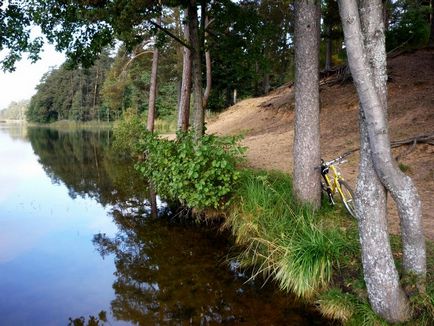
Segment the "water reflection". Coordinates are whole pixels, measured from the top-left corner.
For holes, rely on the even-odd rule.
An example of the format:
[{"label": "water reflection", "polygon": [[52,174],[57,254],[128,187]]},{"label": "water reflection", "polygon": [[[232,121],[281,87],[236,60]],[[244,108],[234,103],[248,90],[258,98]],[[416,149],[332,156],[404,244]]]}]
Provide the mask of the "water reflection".
[{"label": "water reflection", "polygon": [[64,183],[68,189],[72,199],[78,196],[93,198],[102,205],[120,205],[131,200],[143,199],[147,197],[146,183],[134,169],[132,164],[117,159],[110,150],[111,134],[109,130],[94,132],[82,130],[71,132],[66,132],[45,128],[30,128],[28,134],[31,144],[45,171],[53,183]]},{"label": "water reflection", "polygon": [[[151,212],[146,183],[129,164],[116,160],[110,149],[111,135],[107,132],[94,133],[81,131],[67,133],[48,129],[30,128],[27,134],[31,147],[23,141],[27,135],[18,130],[8,134],[20,139],[20,145],[5,138],[0,129],[0,178],[10,181],[9,186],[0,186],[0,224],[0,258],[4,255],[6,259],[0,261],[0,291],[11,295],[0,299],[0,314],[4,323],[8,325],[59,325],[71,322],[90,322],[89,315],[101,319],[97,312],[107,312],[103,319],[113,324],[168,325],[190,324],[194,325],[225,324],[268,325],[324,325],[323,321],[287,296],[283,296],[272,287],[261,288],[261,284],[245,283],[246,279],[236,268],[229,270],[226,256],[231,246],[226,236],[218,233],[214,227],[203,227],[175,222],[170,217],[171,208],[159,202],[159,218],[150,218]],[[16,171],[6,166],[19,167]],[[32,172],[19,171],[28,168]]]},{"label": "water reflection", "polygon": [[319,319],[316,323],[314,317],[305,315],[303,308],[288,297],[276,292],[272,286],[263,288],[251,282],[246,284],[246,278],[228,270],[226,257],[231,245],[221,239],[225,237],[212,227],[202,228],[199,233],[197,226],[172,223],[166,219],[149,219],[131,214],[115,216],[115,220],[120,230],[114,238],[101,234],[95,236],[94,243],[103,257],[113,254],[116,267],[116,279],[113,285],[116,297],[111,303],[111,309],[116,319],[142,325],[153,325],[164,324],[185,325],[233,324],[244,323],[248,325],[302,325],[323,324]]}]

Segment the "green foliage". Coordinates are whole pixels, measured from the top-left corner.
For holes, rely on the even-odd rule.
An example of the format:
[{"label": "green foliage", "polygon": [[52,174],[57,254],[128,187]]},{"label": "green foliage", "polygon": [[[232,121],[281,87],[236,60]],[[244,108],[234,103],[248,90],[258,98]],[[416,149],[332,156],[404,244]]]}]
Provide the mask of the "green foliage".
[{"label": "green foliage", "polygon": [[[140,114],[135,110],[130,108],[123,114],[121,119],[115,123],[113,131],[114,135],[113,150],[123,157],[137,158],[143,155],[143,147],[141,143],[142,139],[147,139],[147,119],[146,115]],[[161,120],[157,119],[154,126],[156,131],[165,133],[170,132],[174,132],[176,129],[176,125],[174,120]]]},{"label": "green foliage", "polygon": [[317,304],[319,305],[319,309],[324,316],[330,319],[334,319],[339,320],[345,322],[349,320],[353,315],[355,311],[355,304],[356,300],[351,294],[347,293],[343,293],[341,289],[336,288],[332,288],[320,294]]},{"label": "green foliage", "polygon": [[276,173],[269,174],[247,171],[241,177],[239,190],[226,223],[231,227],[237,242],[247,248],[240,258],[243,266],[253,267],[256,271],[255,276],[261,273],[274,278],[278,283],[281,289],[292,292],[301,297],[310,298],[323,288],[327,287],[332,277],[333,271],[346,261],[345,256],[355,256],[358,251],[358,243],[357,238],[351,237],[351,233],[341,232],[335,226],[327,227],[327,219],[324,212],[320,212],[318,217],[309,207],[299,206],[293,198],[292,189],[292,182],[289,176]]},{"label": "green foliage", "polygon": [[411,169],[410,166],[404,163],[400,162],[399,165],[398,164],[400,170],[405,173],[406,172],[410,170]]},{"label": "green foliage", "polygon": [[293,31],[291,4],[287,1],[262,1],[258,2],[244,1],[237,3],[231,1],[213,2],[209,11],[214,21],[211,27],[210,37],[207,43],[211,50],[213,81],[213,87],[209,102],[209,109],[218,110],[232,104],[233,89],[237,90],[239,98],[263,94],[266,85],[265,78],[269,77],[271,87],[279,85],[287,81],[292,62],[291,41],[287,34]]},{"label": "green foliage", "polygon": [[101,326],[107,323],[108,322],[107,317],[107,313],[103,310],[99,312],[98,316],[96,316],[90,315],[88,320],[86,322],[86,317],[82,316],[78,318],[71,318],[70,316],[68,326]]},{"label": "green foliage", "polygon": [[386,44],[387,52],[401,46],[408,48],[413,48],[422,46],[426,44],[428,40],[430,31],[429,20],[430,8],[426,5],[422,5],[421,1],[413,0],[399,0],[392,3],[391,6],[391,17],[389,27],[386,36]]},{"label": "green foliage", "polygon": [[242,148],[237,145],[238,138],[231,137],[220,138],[213,135],[206,135],[199,140],[194,140],[193,133],[179,134],[177,140],[173,141],[160,138],[154,134],[146,133],[139,143],[140,152],[144,153],[144,161],[137,164],[137,169],[154,184],[158,193],[165,198],[179,200],[182,204],[192,208],[202,209],[207,208],[223,208],[228,204],[230,196],[239,177],[239,173],[236,169],[236,165],[241,161]]},{"label": "green foliage", "polygon": [[105,52],[95,63],[92,67],[88,68],[79,67],[73,70],[68,69],[67,64],[63,64],[60,68],[55,68],[46,73],[41,80],[37,87],[37,92],[32,98],[30,102],[29,108],[26,114],[27,120],[32,122],[47,123],[65,119],[79,121],[102,120],[101,103],[100,91],[107,72],[110,67],[112,59]]},{"label": "green foliage", "polygon": [[37,37],[35,38],[31,36],[32,24],[31,18],[26,7],[22,5],[19,1],[0,1],[0,50],[2,50],[2,54],[0,58],[0,68],[5,71],[15,71],[15,63],[20,60],[23,52],[27,52],[30,60],[34,63],[38,58],[43,44],[42,37]]},{"label": "green foliage", "polygon": [[[132,108],[138,112],[142,113],[148,110],[149,93],[150,85],[150,73],[152,62],[152,51],[144,52],[142,48],[135,49],[140,53],[145,53],[144,55],[128,53],[124,47],[120,47],[102,88],[102,92],[103,102],[110,112],[110,116],[115,119],[121,115],[128,108]],[[173,52],[173,47],[169,49],[165,47],[160,50],[158,73],[158,82],[156,104],[156,114],[159,119],[171,120],[175,115],[177,104],[177,92],[176,81],[173,69],[176,59]]]},{"label": "green foliage", "polygon": [[113,149],[119,154],[123,156],[131,157],[136,158],[141,154],[141,147],[138,142],[146,136],[146,120],[142,116],[138,115],[136,111],[132,109],[128,109],[123,115],[122,119],[115,124],[114,129],[114,135],[115,139],[113,143]]}]

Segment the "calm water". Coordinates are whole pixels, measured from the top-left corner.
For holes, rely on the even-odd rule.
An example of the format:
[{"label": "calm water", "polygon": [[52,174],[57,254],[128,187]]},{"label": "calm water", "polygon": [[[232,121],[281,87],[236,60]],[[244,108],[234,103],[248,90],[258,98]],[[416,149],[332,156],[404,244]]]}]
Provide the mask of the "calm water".
[{"label": "calm water", "polygon": [[[86,324],[91,316],[108,320],[107,325],[212,325],[220,323],[234,325],[323,325],[323,321],[288,297],[280,294],[272,287],[246,282],[246,278],[226,256],[232,248],[226,237],[213,229],[177,223],[168,218],[150,219],[146,184],[128,164],[116,161],[110,151],[110,136],[107,132],[93,133],[86,132],[62,133],[46,129],[28,129],[0,124],[0,294],[0,325],[67,325],[70,321],[84,316]],[[169,208],[160,203],[160,215],[168,214]]]}]

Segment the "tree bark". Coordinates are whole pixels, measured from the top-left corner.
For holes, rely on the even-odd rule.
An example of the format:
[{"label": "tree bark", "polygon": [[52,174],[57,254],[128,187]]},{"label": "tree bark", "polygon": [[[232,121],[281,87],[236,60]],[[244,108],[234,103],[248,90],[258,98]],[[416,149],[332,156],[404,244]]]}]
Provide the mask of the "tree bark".
[{"label": "tree bark", "polygon": [[263,77],[263,94],[266,95],[269,93],[270,89],[270,74],[267,72],[266,72]]},{"label": "tree bark", "polygon": [[[205,44],[205,49],[206,47],[205,53],[206,75],[206,87],[204,92],[203,101],[203,106],[204,110],[206,109],[208,104],[208,100],[210,95],[212,84],[212,77],[211,62],[211,58],[210,51],[208,45],[209,44]],[[208,34],[206,30],[208,27],[210,22],[208,16],[205,16],[205,34],[204,32],[205,38],[205,43],[207,42]]]},{"label": "tree bark", "polygon": [[321,196],[320,181],[320,172],[314,168],[320,161],[319,86],[319,50],[320,30],[319,1],[311,0],[299,0],[295,2],[295,60],[296,64],[295,75],[295,119],[293,152],[294,160],[293,176],[294,180],[294,191],[297,199],[302,202],[311,204],[315,208],[319,208]]},{"label": "tree bark", "polygon": [[198,29],[197,0],[190,0],[188,6],[188,21],[189,25],[192,60],[192,74],[193,84],[194,106],[194,121],[193,125],[194,127],[196,140],[200,139],[204,133],[204,115],[203,104],[202,81],[202,74],[200,52],[200,45]]},{"label": "tree bark", "polygon": [[[390,322],[398,322],[406,320],[410,316],[408,301],[399,283],[399,276],[394,261],[390,244],[387,221],[386,191],[374,169],[366,124],[361,113],[360,126],[360,139],[361,145],[359,175],[356,188],[356,215],[358,220],[359,234],[362,252],[362,260],[365,281],[371,306],[375,312]],[[360,17],[366,49],[376,90],[382,104],[382,108],[385,112],[387,106],[387,81],[384,33],[377,33],[378,30],[383,30],[383,21],[381,0],[359,0]],[[377,55],[377,53],[384,53],[384,55]]]},{"label": "tree bark", "polygon": [[[148,108],[147,127],[147,131],[153,132],[154,130],[155,115],[156,111],[155,107],[157,91],[157,79],[158,67],[159,51],[156,45],[154,45],[152,64],[151,73],[150,89],[149,96]],[[156,23],[160,24],[162,18],[158,18]]]},{"label": "tree bark", "polygon": [[[191,71],[192,73],[191,51],[187,47],[183,47],[183,65],[182,76],[181,93],[181,97],[178,110],[178,130],[183,132],[187,132],[189,127],[190,106],[191,88]],[[184,24],[184,37],[186,40],[190,40],[189,24],[186,21]],[[188,17],[188,10],[185,10],[185,17],[189,18]]]},{"label": "tree bark", "polygon": [[[363,118],[366,125],[373,164],[377,175],[385,187],[391,194],[397,205],[400,218],[403,247],[403,267],[406,272],[416,273],[423,281],[426,275],[426,265],[425,242],[422,226],[421,215],[421,203],[417,191],[410,178],[402,173],[397,167],[391,154],[386,115],[381,98],[376,89],[369,66],[369,59],[364,46],[356,0],[340,0],[339,5],[347,50],[348,60],[353,78],[361,103]],[[375,51],[374,60],[385,60],[386,52]],[[371,38],[384,38],[384,32],[380,29],[375,29]]]}]

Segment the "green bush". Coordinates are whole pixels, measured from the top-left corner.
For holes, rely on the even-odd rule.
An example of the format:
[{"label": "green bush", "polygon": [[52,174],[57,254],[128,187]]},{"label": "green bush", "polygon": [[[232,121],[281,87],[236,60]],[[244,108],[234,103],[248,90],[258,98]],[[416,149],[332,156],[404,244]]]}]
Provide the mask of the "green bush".
[{"label": "green bush", "polygon": [[138,115],[136,110],[132,109],[128,109],[123,115],[122,119],[115,124],[114,129],[114,135],[115,139],[113,143],[113,148],[116,152],[122,156],[137,158],[141,153],[141,149],[139,145],[139,140],[145,137],[146,131],[146,119],[142,116]]},{"label": "green bush", "polygon": [[194,140],[193,133],[179,134],[177,140],[172,141],[160,138],[154,134],[146,133],[139,143],[139,147],[144,156],[144,160],[136,165],[137,169],[155,185],[157,192],[166,199],[179,200],[182,204],[192,208],[202,209],[207,208],[223,208],[228,204],[230,195],[239,176],[236,166],[242,159],[243,148],[237,145],[238,138],[232,137],[217,137],[213,135],[205,135],[199,141]]}]

